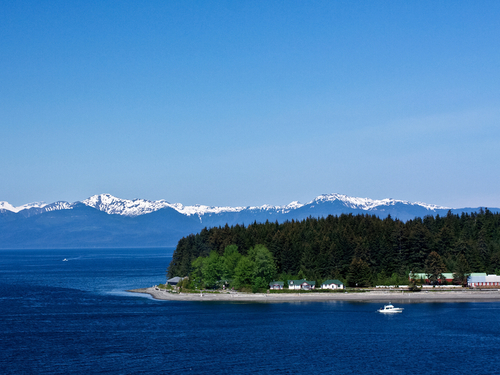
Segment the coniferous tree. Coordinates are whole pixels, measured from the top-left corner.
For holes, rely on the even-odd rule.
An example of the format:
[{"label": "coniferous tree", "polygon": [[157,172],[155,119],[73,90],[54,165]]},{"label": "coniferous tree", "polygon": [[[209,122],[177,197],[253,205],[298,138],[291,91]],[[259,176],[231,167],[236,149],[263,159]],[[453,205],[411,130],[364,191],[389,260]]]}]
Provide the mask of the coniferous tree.
[{"label": "coniferous tree", "polygon": [[488,247],[486,239],[487,237],[486,232],[483,227],[483,229],[479,232],[477,243],[477,249],[482,265],[486,265],[486,264],[489,259]]},{"label": "coniferous tree", "polygon": [[446,271],[446,269],[441,257],[437,252],[433,251],[429,255],[425,263],[425,271],[431,284],[436,284],[438,281],[443,279],[442,273]]},{"label": "coniferous tree", "polygon": [[410,267],[416,269],[423,269],[425,261],[430,253],[430,244],[429,242],[430,234],[427,228],[422,224],[418,221],[413,227],[410,232],[409,239],[408,238],[409,246],[409,253],[410,257],[409,262]]},{"label": "coniferous tree", "polygon": [[454,283],[458,285],[466,286],[468,277],[470,274],[470,268],[468,263],[464,255],[463,254],[459,254],[456,264],[455,269],[455,271],[453,275]]},{"label": "coniferous tree", "polygon": [[493,274],[500,272],[500,252],[497,251],[492,254],[490,259],[488,269],[488,273]]},{"label": "coniferous tree", "polygon": [[353,258],[353,259],[349,268],[349,271],[347,279],[349,286],[356,287],[368,287],[371,283],[371,271],[368,263],[363,260],[359,258]]}]

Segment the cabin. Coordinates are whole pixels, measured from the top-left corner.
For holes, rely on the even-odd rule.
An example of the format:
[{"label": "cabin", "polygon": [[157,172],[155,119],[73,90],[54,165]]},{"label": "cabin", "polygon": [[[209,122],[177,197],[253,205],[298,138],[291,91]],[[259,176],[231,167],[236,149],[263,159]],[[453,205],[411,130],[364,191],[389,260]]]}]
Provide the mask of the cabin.
[{"label": "cabin", "polygon": [[284,289],[284,282],[282,281],[273,281],[269,283],[269,288],[275,290],[280,290]]},{"label": "cabin", "polygon": [[172,278],[167,280],[167,285],[176,286],[179,282],[183,280],[183,278],[181,277],[174,277]]},{"label": "cabin", "polygon": [[341,281],[337,280],[327,280],[321,284],[321,289],[344,289],[344,285]]},{"label": "cabin", "polygon": [[315,289],[315,286],[316,282],[314,281],[308,281],[304,279],[299,279],[301,280],[289,280],[288,283],[288,287],[289,289],[298,290],[310,290]]}]

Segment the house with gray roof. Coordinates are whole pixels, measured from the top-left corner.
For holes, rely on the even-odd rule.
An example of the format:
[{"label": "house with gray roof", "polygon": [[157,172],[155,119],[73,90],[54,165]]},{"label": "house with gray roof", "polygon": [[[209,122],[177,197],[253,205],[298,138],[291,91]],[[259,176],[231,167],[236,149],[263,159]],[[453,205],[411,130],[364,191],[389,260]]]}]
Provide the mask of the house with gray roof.
[{"label": "house with gray roof", "polygon": [[167,280],[167,285],[176,286],[179,282],[183,280],[185,278],[179,277],[174,277]]}]

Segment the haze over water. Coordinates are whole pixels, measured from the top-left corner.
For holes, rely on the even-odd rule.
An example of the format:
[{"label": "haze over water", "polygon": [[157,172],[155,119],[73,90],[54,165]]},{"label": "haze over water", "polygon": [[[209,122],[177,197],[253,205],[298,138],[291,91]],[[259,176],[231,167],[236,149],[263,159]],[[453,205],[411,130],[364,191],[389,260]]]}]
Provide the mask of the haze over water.
[{"label": "haze over water", "polygon": [[173,249],[75,249],[69,250],[0,250],[0,374],[133,373],[191,373],[195,374],[280,373],[306,374],[323,373],[351,374],[480,373],[489,374],[498,372],[498,349],[500,342],[499,303],[425,303],[405,304],[403,314],[385,316],[375,312],[382,303],[360,303],[338,302],[269,304],[261,303],[200,303],[156,301],[146,296],[125,293],[127,289],[144,287],[163,282]]}]

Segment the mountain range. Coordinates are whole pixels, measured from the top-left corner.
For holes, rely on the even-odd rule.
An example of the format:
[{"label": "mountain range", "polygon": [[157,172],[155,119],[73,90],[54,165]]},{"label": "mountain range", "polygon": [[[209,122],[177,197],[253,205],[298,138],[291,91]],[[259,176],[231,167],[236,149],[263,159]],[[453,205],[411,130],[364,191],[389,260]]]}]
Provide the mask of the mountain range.
[{"label": "mountain range", "polygon": [[[367,198],[359,198],[338,194],[324,194],[305,204],[295,201],[283,206],[229,207],[218,207],[201,205],[185,206],[179,203],[172,204],[164,200],[152,201],[141,199],[130,200],[117,198],[108,194],[101,194],[73,203],[62,201],[51,203],[37,202],[15,207],[6,202],[0,202],[0,248],[69,248],[108,247],[146,247],[175,246],[179,239],[192,233],[196,233],[205,227],[209,227],[271,221],[301,220],[310,217],[325,217],[329,215],[354,214],[368,214],[384,218],[388,216],[404,221],[429,215],[446,215],[450,210],[455,214],[475,212],[481,208],[450,208],[422,203],[415,203],[392,199],[375,200]],[[498,208],[489,208],[493,212],[500,212]]]}]

